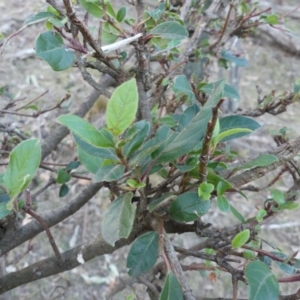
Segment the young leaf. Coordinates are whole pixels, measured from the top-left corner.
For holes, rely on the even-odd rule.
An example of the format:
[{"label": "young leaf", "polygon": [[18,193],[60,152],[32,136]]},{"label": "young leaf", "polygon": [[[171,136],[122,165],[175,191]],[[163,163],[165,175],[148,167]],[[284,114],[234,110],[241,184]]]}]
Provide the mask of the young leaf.
[{"label": "young leaf", "polygon": [[35,175],[40,163],[41,157],[41,150],[40,141],[37,139],[30,139],[22,142],[14,148],[11,152],[9,156],[9,162],[8,167],[4,176],[4,185],[12,201],[18,196],[18,194],[26,188]]},{"label": "young leaf", "polygon": [[274,201],[276,201],[279,205],[285,203],[285,197],[284,193],[276,189],[271,189],[271,195]]},{"label": "young leaf", "polygon": [[230,203],[229,205],[228,201],[226,197],[222,195],[218,195],[217,200],[217,205],[220,210],[220,211],[224,212],[228,212],[230,209]]},{"label": "young leaf", "polygon": [[71,179],[71,175],[63,169],[59,169],[58,172],[57,179],[56,177],[56,182],[60,184],[66,183]]},{"label": "young leaf", "polygon": [[115,90],[110,99],[107,106],[106,115],[107,126],[109,130],[111,130],[114,135],[119,135],[125,131],[130,125],[134,121],[136,114],[138,106],[138,95],[136,81],[135,79],[131,79],[121,85]]},{"label": "young leaf", "polygon": [[114,165],[116,164],[112,164],[108,165],[102,166],[100,168],[95,175],[93,181],[96,182],[100,182],[104,181],[108,182],[115,181],[121,178],[124,173],[125,167],[124,165],[118,165],[120,164]]},{"label": "young leaf", "polygon": [[69,191],[69,188],[65,183],[61,185],[59,192],[59,197],[63,197],[67,195]]},{"label": "young leaf", "polygon": [[128,274],[133,277],[139,276],[151,269],[154,265],[158,257],[158,232],[148,232],[137,238],[132,245],[127,258],[127,268],[129,268]]},{"label": "young leaf", "polygon": [[245,270],[245,276],[249,284],[250,289],[249,292],[249,300],[259,300],[274,299],[278,299],[279,295],[279,285],[277,280],[268,267],[262,262],[257,261],[253,261],[248,264]]},{"label": "young leaf", "polygon": [[170,214],[173,219],[180,222],[188,222],[197,220],[201,216],[207,213],[210,207],[210,200],[204,200],[198,196],[197,192],[188,192],[183,194],[182,194],[175,199],[172,203],[170,207]]},{"label": "young leaf", "polygon": [[161,293],[159,300],[183,300],[183,294],[181,286],[178,281],[174,274],[171,272],[169,272],[166,277],[162,292]]},{"label": "young leaf", "polygon": [[233,238],[232,243],[232,247],[235,248],[239,248],[243,246],[243,245],[247,243],[250,237],[250,231],[251,230],[247,229],[240,232]]},{"label": "young leaf", "polygon": [[262,222],[263,218],[267,215],[267,213],[265,209],[259,209],[256,215],[256,219],[258,222]]},{"label": "young leaf", "polygon": [[117,16],[116,17],[118,22],[122,22],[126,16],[126,7],[124,6],[122,6],[117,13]]},{"label": "young leaf", "polygon": [[85,0],[79,0],[79,2],[81,5],[88,13],[97,18],[101,18],[102,16],[103,9],[102,9],[101,5],[97,5],[97,4],[91,1]]},{"label": "young leaf", "polygon": [[104,129],[100,131],[98,130],[92,125],[86,121],[81,118],[74,115],[68,115],[63,115],[58,118],[57,117],[57,121],[68,128],[72,133],[74,133],[89,144],[96,147],[101,147],[105,148],[110,147],[114,147],[113,139],[109,137],[107,133]]},{"label": "young leaf", "polygon": [[165,39],[183,39],[187,37],[188,37],[188,32],[183,26],[176,22],[172,21],[167,21],[169,22],[165,22],[158,25],[150,31],[150,34],[155,36],[159,36]]},{"label": "young leaf", "polygon": [[55,71],[61,71],[67,69],[72,66],[74,59],[74,53],[71,51],[64,45],[62,37],[57,33],[49,31],[41,33],[38,37],[36,41],[35,52],[36,50],[36,55],[46,61],[51,67]]},{"label": "young leaf", "polygon": [[113,246],[115,245],[115,242],[122,238],[128,238],[129,234],[131,233],[134,221],[136,209],[136,205],[131,203],[131,198],[132,200],[133,194],[131,193],[127,193],[122,195],[113,201],[105,213],[104,216],[101,229],[104,240],[109,244]]}]

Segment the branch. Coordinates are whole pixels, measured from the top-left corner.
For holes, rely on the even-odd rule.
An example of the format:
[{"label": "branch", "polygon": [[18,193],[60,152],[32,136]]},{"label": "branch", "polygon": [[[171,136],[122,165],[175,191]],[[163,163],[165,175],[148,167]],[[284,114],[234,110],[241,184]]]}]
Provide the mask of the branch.
[{"label": "branch", "polygon": [[93,242],[76,247],[61,254],[64,264],[62,265],[58,264],[57,259],[55,256],[42,260],[19,271],[11,273],[1,278],[0,279],[0,295],[19,286],[53,275],[70,270],[98,256],[111,253],[120,248],[131,243],[139,235],[143,233],[141,229],[135,229],[127,240],[123,239],[121,241],[117,242],[115,248],[105,242],[100,234],[98,236]]},{"label": "branch", "polygon": [[243,172],[228,179],[229,182],[236,188],[237,188],[245,184],[258,179],[270,172],[274,170],[280,166],[294,158],[300,150],[300,136],[297,139],[284,145],[279,147],[272,151],[267,153],[276,156],[278,160],[271,164],[267,166],[263,167],[257,167]]},{"label": "branch", "polygon": [[[77,211],[93,197],[100,189],[104,185],[101,183],[92,183],[85,189],[72,201],[50,213],[41,215],[41,218],[45,221],[49,228],[59,223],[66,218],[73,214]],[[4,255],[9,251],[15,248],[44,230],[43,226],[42,226],[38,221],[34,220],[29,223],[14,231],[8,231],[0,241],[0,255]]]}]

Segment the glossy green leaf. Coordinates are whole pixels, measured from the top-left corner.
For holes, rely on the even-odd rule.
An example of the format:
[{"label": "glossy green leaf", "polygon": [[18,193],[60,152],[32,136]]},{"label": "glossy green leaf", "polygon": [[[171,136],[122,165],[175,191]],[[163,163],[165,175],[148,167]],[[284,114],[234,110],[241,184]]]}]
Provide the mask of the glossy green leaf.
[{"label": "glossy green leaf", "polygon": [[50,18],[56,16],[53,13],[49,12],[41,12],[29,17],[25,20],[23,24],[26,25],[31,25],[40,22],[48,20]]},{"label": "glossy green leaf", "polygon": [[113,160],[117,162],[118,160],[118,156],[117,156],[115,151],[113,148],[109,148],[97,147],[90,144],[83,139],[78,136],[79,135],[73,134],[74,139],[79,148],[85,152],[93,156],[105,159],[109,159]]},{"label": "glossy green leaf", "polygon": [[82,165],[90,172],[94,174],[96,173],[103,164],[103,158],[94,156],[82,150],[83,149],[79,147],[78,146],[77,151],[78,158]]},{"label": "glossy green leaf", "polygon": [[58,118],[57,121],[68,128],[70,131],[80,137],[80,138],[93,146],[106,148],[107,147],[114,147],[113,139],[108,136],[104,129],[100,131],[98,130],[92,125],[83,119],[77,116],[69,114],[70,115],[63,115]]},{"label": "glossy green leaf", "polygon": [[201,216],[207,213],[210,207],[210,200],[204,200],[198,196],[197,192],[188,192],[183,194],[182,194],[175,199],[172,203],[170,207],[170,214],[173,219],[180,222],[188,222],[197,220]]},{"label": "glossy green leaf", "polygon": [[105,212],[103,220],[101,229],[104,240],[109,244],[113,246],[115,245],[115,242],[122,238],[128,238],[129,234],[131,233],[135,217],[136,209],[136,205],[130,202],[133,196],[132,193],[127,193],[122,195],[113,201],[109,207]]},{"label": "glossy green leaf", "polygon": [[85,9],[88,13],[97,18],[101,18],[103,10],[101,5],[99,4],[101,3],[97,4],[91,1],[85,0],[79,0],[80,5]]},{"label": "glossy green leaf", "polygon": [[71,179],[71,175],[65,170],[63,169],[59,169],[58,172],[56,180],[57,183],[61,184],[66,183]]},{"label": "glossy green leaf", "polygon": [[227,51],[222,51],[221,53],[221,57],[226,60],[233,62],[236,65],[240,67],[243,67],[248,66],[248,61],[244,58],[242,58],[238,56],[232,54]]},{"label": "glossy green leaf", "polygon": [[7,205],[10,201],[10,198],[8,194],[1,194],[0,197],[0,220],[7,216],[8,215],[12,213],[12,210],[7,209]]},{"label": "glossy green leaf", "polygon": [[218,145],[218,143],[224,139],[233,135],[236,136],[236,134],[243,133],[245,133],[245,135],[251,133],[252,131],[251,129],[243,128],[234,128],[236,129],[231,129],[224,131],[223,132],[218,134],[214,139],[213,137],[213,144],[214,146]]},{"label": "glossy green leaf", "polygon": [[259,300],[274,299],[278,299],[279,295],[279,285],[277,280],[268,267],[263,263],[258,261],[254,261],[249,263],[246,267],[245,272],[245,276],[248,282],[250,290],[249,291],[249,300]]},{"label": "glossy green leaf", "polygon": [[218,195],[217,200],[217,205],[220,210],[220,211],[224,212],[228,212],[230,209],[230,205],[226,197],[222,195]]},{"label": "glossy green leaf", "polygon": [[250,231],[251,230],[247,229],[240,232],[233,238],[232,243],[231,243],[233,248],[239,248],[243,246],[243,245],[247,243],[250,237]]},{"label": "glossy green leaf", "polygon": [[182,290],[181,286],[178,281],[174,274],[171,272],[169,272],[166,277],[162,292],[161,293],[159,300],[182,300],[184,299]]},{"label": "glossy green leaf", "polygon": [[126,15],[126,8],[127,7],[123,6],[118,10],[116,18],[118,22],[121,22],[125,19]]},{"label": "glossy green leaf", "polygon": [[195,96],[190,84],[189,80],[187,79],[186,75],[178,75],[176,77],[172,88],[175,93],[180,93],[187,96],[189,102],[194,102],[195,100]]},{"label": "glossy green leaf", "polygon": [[73,65],[74,59],[74,53],[70,50],[64,45],[62,37],[58,33],[50,31],[47,31],[40,34],[36,40],[35,50],[37,56],[41,58],[49,64],[54,71],[61,71],[69,68]]},{"label": "glossy green leaf", "polygon": [[159,250],[158,243],[158,232],[148,232],[137,238],[133,243],[129,252],[127,259],[127,268],[129,268],[129,275],[135,277],[139,276],[151,269],[154,265],[158,257]]},{"label": "glossy green leaf", "polygon": [[107,105],[106,114],[107,128],[111,130],[114,135],[119,135],[127,129],[134,120],[135,118],[138,106],[138,95],[136,81],[135,79],[131,79],[121,85],[115,90],[110,99]]},{"label": "glossy green leaf", "polygon": [[244,218],[240,213],[240,212],[235,209],[232,205],[230,205],[230,209],[233,214],[241,223],[245,223],[246,222]]},{"label": "glossy green leaf", "polygon": [[278,159],[275,155],[267,154],[263,154],[261,155],[255,159],[245,164],[238,168],[241,169],[249,169],[257,167],[264,167],[269,165],[277,161],[278,161]]},{"label": "glossy green leaf", "polygon": [[[220,133],[221,133],[228,130],[236,128],[244,128],[249,129],[253,131],[261,127],[259,123],[252,119],[247,117],[234,115],[233,116],[229,116],[222,118],[220,118]],[[246,135],[250,133],[245,132],[247,133],[238,133],[227,137],[220,141],[223,142],[228,141],[234,139],[235,139]]]},{"label": "glossy green leaf", "polygon": [[63,197],[67,195],[69,191],[69,188],[65,183],[61,185],[59,192],[59,197]]},{"label": "glossy green leaf", "polygon": [[100,182],[104,181],[108,182],[115,181],[121,178],[124,173],[125,167],[124,165],[118,165],[120,164],[114,165],[115,164],[111,164],[109,165],[105,165],[99,168],[99,169],[95,175],[93,181],[96,182]]},{"label": "glossy green leaf", "polygon": [[150,34],[155,36],[159,36],[165,39],[183,39],[187,37],[188,37],[188,32],[183,26],[176,22],[172,21],[167,21],[169,22],[165,22],[158,25],[150,31]]},{"label": "glossy green leaf", "polygon": [[211,114],[211,109],[202,109],[193,119],[175,138],[172,142],[168,144],[155,161],[159,163],[169,162],[176,159],[181,156],[191,151],[202,139],[205,133],[208,121],[210,120]]},{"label": "glossy green leaf", "polygon": [[21,191],[25,190],[28,185],[35,175],[40,163],[41,159],[41,150],[40,141],[37,139],[29,139],[24,141],[23,141],[14,148],[11,152],[9,156],[9,162],[8,167],[4,176],[4,185],[11,199],[11,202],[16,198]]},{"label": "glossy green leaf", "polygon": [[142,120],[134,124],[132,128],[131,129],[136,132],[129,137],[128,138],[127,133],[125,138],[129,140],[125,145],[123,148],[123,153],[126,158],[137,150],[146,140],[150,130],[150,125],[148,121],[146,121]]}]

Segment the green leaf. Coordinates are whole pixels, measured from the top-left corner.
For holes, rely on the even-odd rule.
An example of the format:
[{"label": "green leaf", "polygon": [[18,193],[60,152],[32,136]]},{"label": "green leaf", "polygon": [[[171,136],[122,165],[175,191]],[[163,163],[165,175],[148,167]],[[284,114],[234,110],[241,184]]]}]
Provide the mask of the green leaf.
[{"label": "green leaf", "polygon": [[218,145],[219,142],[224,139],[232,135],[235,135],[239,133],[245,133],[247,134],[252,132],[252,130],[245,128],[234,128],[236,129],[231,129],[224,131],[216,136],[217,137],[213,138],[213,144],[214,146]]},{"label": "green leaf", "polygon": [[286,202],[283,204],[279,205],[277,209],[280,210],[293,210],[298,209],[300,204],[298,203],[293,202],[289,201],[287,202]]},{"label": "green leaf", "polygon": [[37,139],[30,139],[22,142],[15,147],[11,152],[9,156],[9,164],[4,176],[4,185],[11,199],[11,202],[16,198],[21,191],[25,190],[28,185],[35,175],[40,163],[41,159],[41,150],[40,141]]},{"label": "green leaf", "polygon": [[78,135],[74,134],[73,135],[75,142],[78,146],[80,148],[85,152],[91,155],[92,156],[101,158],[106,159],[110,159],[117,162],[118,161],[118,157],[114,149],[110,148],[95,147],[79,137]]},{"label": "green leaf", "polygon": [[277,161],[278,161],[278,159],[275,155],[267,154],[263,154],[261,155],[255,159],[245,164],[238,168],[241,169],[249,169],[257,167],[264,167],[269,165]]},{"label": "green leaf", "polygon": [[176,22],[172,21],[167,21],[169,22],[165,22],[158,25],[150,31],[150,34],[155,36],[159,36],[166,39],[183,39],[187,37],[188,37],[188,32],[183,26]]},{"label": "green leaf", "polygon": [[127,193],[122,195],[113,201],[105,213],[104,216],[101,229],[104,240],[109,244],[115,247],[115,242],[122,238],[128,238],[132,230],[133,225],[135,217],[136,209],[136,205],[130,202],[133,196],[132,193]]},{"label": "green leaf", "polygon": [[241,223],[245,223],[246,222],[243,216],[231,205],[230,204],[230,209],[233,214]]},{"label": "green leaf", "polygon": [[239,57],[232,54],[227,51],[222,51],[221,53],[221,57],[226,60],[233,62],[236,65],[240,67],[243,67],[248,66],[248,61],[244,58]]},{"label": "green leaf", "polygon": [[101,37],[103,45],[104,44],[110,44],[114,43],[118,39],[120,32],[114,27],[109,23],[108,22],[104,22],[102,26]]},{"label": "green leaf", "polygon": [[96,157],[92,155],[91,155],[83,150],[81,149],[83,148],[78,147],[77,149],[77,153],[79,161],[81,162],[88,171],[94,174],[96,173],[103,164],[103,159],[100,157]]},{"label": "green leaf", "polygon": [[196,192],[189,192],[182,194],[175,199],[172,203],[170,207],[170,214],[173,219],[180,222],[188,222],[197,220],[201,216],[207,213],[210,207],[210,201],[201,199]]},{"label": "green leaf", "polygon": [[118,165],[120,164],[114,165],[116,164],[109,164],[111,165],[107,165],[100,167],[100,168],[95,175],[93,181],[96,182],[100,182],[104,181],[108,182],[115,181],[121,178],[124,173],[125,167],[124,165]]},{"label": "green leaf", "polygon": [[61,71],[67,69],[73,65],[74,59],[74,53],[70,50],[64,45],[62,37],[58,33],[47,31],[40,34],[37,39],[35,47],[36,55],[46,61],[51,67],[55,71]]},{"label": "green leaf", "polygon": [[50,18],[56,16],[53,13],[49,12],[41,12],[29,17],[25,20],[23,24],[26,25],[31,25],[40,22],[48,20]]},{"label": "green leaf", "polygon": [[204,106],[204,108],[212,108],[217,105],[224,94],[225,80],[220,80],[211,84],[214,86],[211,94],[206,102]]},{"label": "green leaf", "polygon": [[263,221],[263,219],[267,214],[266,210],[264,209],[259,209],[256,215],[256,219],[259,223]]},{"label": "green leaf", "polygon": [[182,300],[184,299],[182,290],[181,286],[178,281],[174,274],[171,272],[170,271],[167,275],[159,300]]},{"label": "green leaf", "polygon": [[139,276],[151,269],[154,265],[158,257],[159,248],[158,247],[158,232],[148,232],[137,238],[132,245],[127,258],[127,268],[129,268],[129,275],[135,277]]},{"label": "green leaf", "polygon": [[69,191],[69,188],[65,183],[61,185],[59,192],[59,197],[63,197],[67,195]]},{"label": "green leaf", "polygon": [[[220,119],[220,133],[221,133],[228,130],[236,128],[244,128],[249,129],[253,131],[259,128],[260,128],[260,124],[256,122],[256,121],[252,119],[247,117],[234,115],[235,116],[228,116]],[[249,133],[238,133],[227,137],[220,141],[223,142],[228,141],[234,139],[247,135]]]},{"label": "green leaf", "polygon": [[211,114],[211,109],[202,109],[184,129],[177,135],[173,141],[169,143],[157,158],[156,161],[158,163],[162,163],[169,162],[176,159],[181,156],[191,151],[202,139],[205,133],[208,121],[210,120]]},{"label": "green leaf", "polygon": [[273,14],[274,15],[268,15],[265,20],[268,24],[275,25],[279,24],[278,23],[278,16]]},{"label": "green leaf", "polygon": [[153,20],[158,21],[161,17],[165,9],[165,3],[160,3],[160,5],[154,10],[148,10],[147,12],[151,17]]},{"label": "green leaf", "polygon": [[150,125],[148,121],[143,120],[134,124],[128,131],[128,135],[130,134],[129,130],[135,131],[134,134],[129,137],[126,134],[125,138],[129,140],[127,144],[123,147],[123,153],[126,158],[127,158],[133,153],[141,146],[143,142],[145,142],[150,130]]},{"label": "green leaf", "polygon": [[179,75],[175,77],[174,83],[172,88],[175,94],[176,93],[182,93],[182,94],[187,96],[189,102],[194,102],[195,100],[195,96],[190,84],[189,80],[187,79],[186,75]]},{"label": "green leaf", "polygon": [[92,125],[78,116],[67,114],[69,115],[63,115],[58,118],[57,121],[68,128],[72,133],[74,133],[89,144],[96,147],[106,148],[109,147],[114,147],[113,138],[112,140],[104,129],[100,131],[98,130]]},{"label": "green leaf", "polygon": [[81,5],[88,13],[97,18],[101,18],[103,10],[100,4],[98,6],[96,3],[86,0],[79,0],[79,2]]},{"label": "green leaf", "polygon": [[263,263],[258,261],[254,261],[249,263],[246,267],[245,272],[245,276],[249,284],[250,289],[249,294],[249,300],[259,300],[274,299],[278,299],[279,295],[279,285],[277,280],[268,267]]},{"label": "green leaf", "polygon": [[250,237],[250,232],[249,228],[238,233],[233,239],[231,243],[233,248],[239,248],[243,246],[243,245],[247,243]]},{"label": "green leaf", "polygon": [[[292,274],[296,273],[297,270],[295,266],[290,264],[281,262],[274,260],[275,264],[284,272],[287,274]],[[273,251],[271,252],[269,252],[279,258],[286,260],[287,263],[290,258],[289,256],[281,252],[277,252]],[[294,263],[294,257],[292,260],[292,263]]]},{"label": "green leaf", "polygon": [[114,135],[119,135],[125,131],[130,125],[134,121],[136,114],[138,106],[138,95],[136,81],[135,79],[131,79],[121,85],[115,90],[110,99],[107,105],[106,114],[107,128],[111,130]]},{"label": "green leaf", "polygon": [[78,168],[80,165],[81,164],[77,161],[71,161],[65,168],[66,171],[71,171]]},{"label": "green leaf", "polygon": [[10,198],[8,194],[1,194],[0,197],[0,220],[7,216],[8,215],[12,213],[12,210],[7,209],[7,205],[10,201]]},{"label": "green leaf", "polygon": [[148,208],[149,212],[151,212],[158,206],[162,204],[162,203],[166,201],[166,202],[170,200],[169,199],[174,195],[171,193],[166,193],[164,194],[160,197],[151,201],[152,202],[148,205],[147,210]]},{"label": "green leaf", "polygon": [[71,175],[65,170],[63,169],[59,169],[58,172],[57,179],[56,177],[56,182],[60,184],[66,183],[71,179]]},{"label": "green leaf", "polygon": [[[225,83],[223,93],[223,97],[238,99],[239,101],[240,97],[237,91],[231,86]],[[212,93],[214,89],[214,85],[219,83],[221,81],[218,81],[214,83],[205,84],[203,83],[201,84],[199,89],[208,94],[210,94]],[[198,91],[198,86],[197,89]]]},{"label": "green leaf", "polygon": [[226,197],[222,195],[218,195],[217,200],[217,205],[220,210],[220,211],[224,212],[228,212],[230,209],[230,205]]},{"label": "green leaf", "polygon": [[223,181],[219,181],[219,183],[217,185],[217,195],[220,196],[224,194],[226,192],[227,188],[227,184]]},{"label": "green leaf", "polygon": [[125,19],[126,15],[126,8],[127,7],[123,6],[118,10],[117,14],[117,18],[116,16],[118,22],[121,22]]},{"label": "green leaf", "polygon": [[285,197],[284,193],[276,189],[271,189],[271,195],[274,201],[278,203],[280,206],[280,204],[284,204],[285,202]]},{"label": "green leaf", "polygon": [[222,188],[226,190],[231,189],[233,188],[232,184],[216,174],[210,169],[208,169],[207,180],[207,181],[215,186],[218,186],[222,181]]}]

